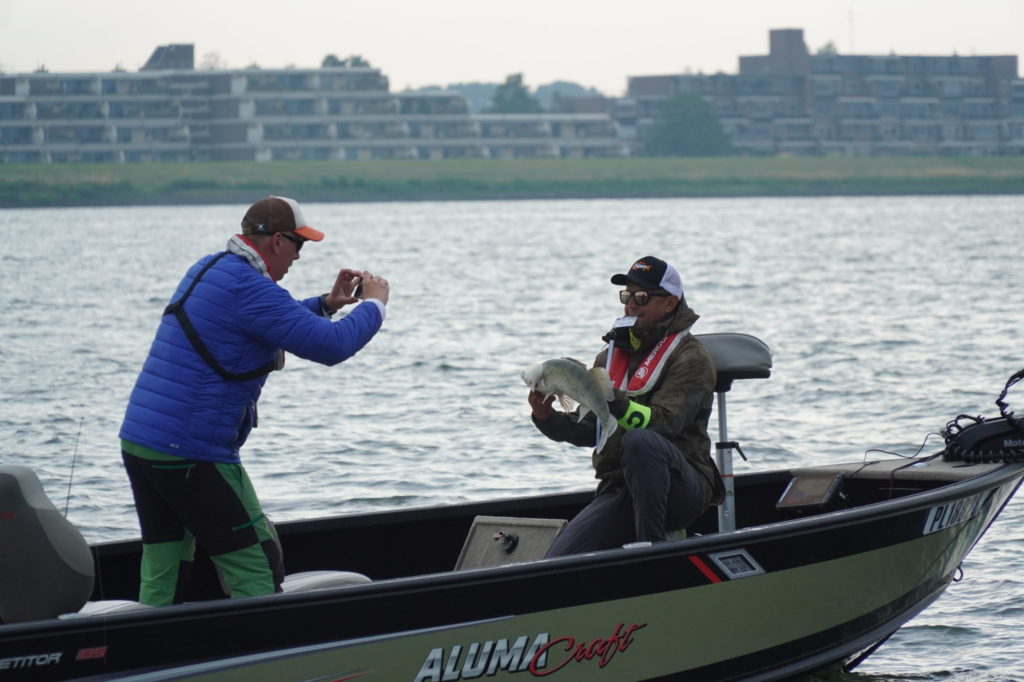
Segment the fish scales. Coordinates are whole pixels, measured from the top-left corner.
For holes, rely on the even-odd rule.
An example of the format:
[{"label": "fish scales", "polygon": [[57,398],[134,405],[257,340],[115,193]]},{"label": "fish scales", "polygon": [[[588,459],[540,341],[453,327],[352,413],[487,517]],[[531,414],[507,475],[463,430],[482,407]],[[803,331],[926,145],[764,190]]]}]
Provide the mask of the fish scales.
[{"label": "fish scales", "polygon": [[603,448],[608,438],[617,429],[617,423],[610,413],[608,402],[614,399],[613,387],[606,370],[600,367],[588,368],[578,360],[563,357],[550,359],[530,366],[523,370],[521,374],[523,380],[531,389],[546,396],[555,395],[565,411],[569,413],[574,403],[579,404],[579,420],[583,419],[588,412],[593,412],[600,423],[600,439],[597,445],[598,452]]}]

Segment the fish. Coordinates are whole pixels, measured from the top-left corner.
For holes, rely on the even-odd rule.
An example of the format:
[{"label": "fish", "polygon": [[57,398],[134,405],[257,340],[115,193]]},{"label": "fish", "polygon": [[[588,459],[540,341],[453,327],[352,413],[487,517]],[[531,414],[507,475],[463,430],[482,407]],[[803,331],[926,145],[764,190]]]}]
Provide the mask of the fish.
[{"label": "fish", "polygon": [[593,412],[600,425],[597,451],[601,450],[618,425],[610,412],[608,402],[614,399],[613,385],[606,370],[601,367],[588,368],[581,362],[572,358],[564,357],[550,359],[527,367],[521,373],[522,380],[533,390],[548,396],[555,395],[566,412],[571,411],[575,402],[580,405],[578,422],[582,420],[588,413]]}]

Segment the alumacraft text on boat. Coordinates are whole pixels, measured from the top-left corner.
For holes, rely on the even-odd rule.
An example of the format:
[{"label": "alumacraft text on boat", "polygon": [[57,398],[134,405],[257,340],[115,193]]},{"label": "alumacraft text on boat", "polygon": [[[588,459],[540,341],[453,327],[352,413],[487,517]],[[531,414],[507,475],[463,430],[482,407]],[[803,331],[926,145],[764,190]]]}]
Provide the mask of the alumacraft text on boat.
[{"label": "alumacraft text on boat", "polygon": [[619,623],[610,636],[587,641],[568,636],[552,637],[548,632],[537,634],[531,644],[529,635],[519,636],[510,647],[507,638],[470,643],[463,658],[463,645],[457,644],[452,646],[446,658],[444,647],[439,647],[430,650],[414,682],[452,682],[495,675],[499,669],[510,673],[527,672],[536,677],[547,676],[571,664],[593,661],[601,668],[607,666],[618,652],[626,652],[632,643],[634,633],[647,625]]}]

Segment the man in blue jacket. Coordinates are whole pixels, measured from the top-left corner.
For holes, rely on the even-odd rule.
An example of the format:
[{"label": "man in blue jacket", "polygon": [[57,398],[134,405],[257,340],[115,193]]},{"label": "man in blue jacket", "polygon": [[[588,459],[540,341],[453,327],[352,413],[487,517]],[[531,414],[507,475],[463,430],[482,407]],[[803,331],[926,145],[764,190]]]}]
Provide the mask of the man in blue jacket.
[{"label": "man in blue jacket", "polygon": [[[230,238],[224,252],[205,256],[189,269],[167,306],[148,355],[131,394],[120,432],[122,456],[133,490],[143,538],[140,601],[154,606],[181,602],[197,541],[216,563],[232,598],[279,592],[284,572],[280,551],[238,454],[257,418],[257,402],[268,373],[283,368],[285,352],[326,365],[338,364],[363,348],[381,327],[389,294],[389,282],[368,272],[341,268],[329,293],[298,301],[277,283],[295,262],[306,241],[322,241],[323,233],[307,224],[298,203],[287,197],[267,197],[251,205],[241,222],[242,232]],[[364,300],[336,323],[329,318],[342,306],[357,303],[357,284]]]}]

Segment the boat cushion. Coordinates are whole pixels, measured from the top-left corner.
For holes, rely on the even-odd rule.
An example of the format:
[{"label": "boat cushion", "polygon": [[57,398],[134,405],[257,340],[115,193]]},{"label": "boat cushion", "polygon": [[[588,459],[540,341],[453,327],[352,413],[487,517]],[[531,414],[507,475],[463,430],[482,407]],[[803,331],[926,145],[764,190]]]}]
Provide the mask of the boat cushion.
[{"label": "boat cushion", "polygon": [[360,573],[344,571],[320,570],[314,570],[287,575],[282,584],[282,592],[287,593],[303,592],[347,586],[371,582],[370,578]]},{"label": "boat cushion", "polygon": [[112,615],[126,612],[150,609],[155,607],[136,601],[126,600],[104,600],[100,601],[91,601],[86,603],[78,612],[59,615],[59,619],[69,619],[87,617]]}]

